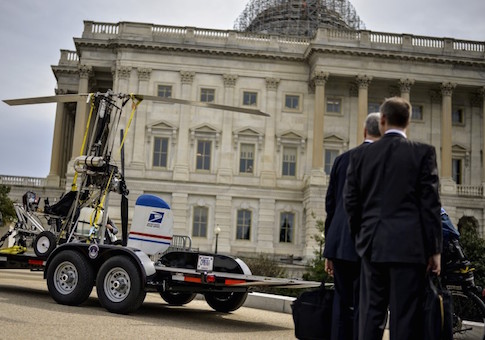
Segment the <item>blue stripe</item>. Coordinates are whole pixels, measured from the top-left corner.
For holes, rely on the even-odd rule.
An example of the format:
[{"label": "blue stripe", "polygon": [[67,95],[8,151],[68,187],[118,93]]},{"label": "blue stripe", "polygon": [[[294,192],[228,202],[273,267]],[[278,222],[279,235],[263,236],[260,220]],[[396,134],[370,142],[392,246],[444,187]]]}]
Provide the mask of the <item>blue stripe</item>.
[{"label": "blue stripe", "polygon": [[162,244],[170,245],[171,243],[172,242],[168,242],[152,240],[143,239],[139,238],[129,237],[129,240],[135,240],[145,242],[149,242],[153,243]]}]

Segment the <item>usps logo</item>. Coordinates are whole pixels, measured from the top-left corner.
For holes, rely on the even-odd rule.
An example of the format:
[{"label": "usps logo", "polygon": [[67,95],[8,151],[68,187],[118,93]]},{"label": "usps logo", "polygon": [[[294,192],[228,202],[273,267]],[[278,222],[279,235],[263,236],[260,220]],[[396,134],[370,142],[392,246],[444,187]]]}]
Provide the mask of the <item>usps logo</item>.
[{"label": "usps logo", "polygon": [[150,213],[147,225],[149,227],[156,228],[160,228],[161,226],[164,215],[164,212],[158,212],[154,211]]}]

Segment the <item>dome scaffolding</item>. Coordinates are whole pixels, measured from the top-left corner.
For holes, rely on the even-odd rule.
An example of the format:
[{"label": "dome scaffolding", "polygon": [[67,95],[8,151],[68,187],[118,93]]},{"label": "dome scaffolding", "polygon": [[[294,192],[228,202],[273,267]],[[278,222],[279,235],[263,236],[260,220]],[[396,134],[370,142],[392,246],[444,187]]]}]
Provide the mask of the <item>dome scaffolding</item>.
[{"label": "dome scaffolding", "polygon": [[319,27],[350,30],[354,30],[365,29],[365,25],[357,14],[352,4],[346,0],[251,0],[246,6],[244,10],[236,20],[234,26],[235,30],[246,32],[298,36],[312,37]]}]

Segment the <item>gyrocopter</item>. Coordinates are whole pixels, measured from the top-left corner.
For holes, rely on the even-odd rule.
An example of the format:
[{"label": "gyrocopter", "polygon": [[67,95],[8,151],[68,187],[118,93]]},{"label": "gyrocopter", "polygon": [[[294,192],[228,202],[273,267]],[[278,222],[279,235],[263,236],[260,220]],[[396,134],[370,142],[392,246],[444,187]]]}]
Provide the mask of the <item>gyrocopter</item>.
[{"label": "gyrocopter", "polygon": [[[46,204],[42,213],[50,222],[50,230],[38,229],[26,216],[35,215],[35,195],[26,197],[27,204],[18,207],[19,222],[8,233],[17,235],[16,240],[25,240],[25,235],[34,236],[32,243],[35,255],[25,252],[25,244],[18,244],[11,250],[0,250],[0,268],[19,268],[43,270],[50,294],[57,303],[69,305],[79,305],[88,298],[94,285],[100,302],[107,310],[117,313],[127,313],[135,311],[143,302],[147,292],[158,292],[165,301],[174,305],[183,305],[194,299],[197,293],[203,294],[208,304],[217,311],[230,312],[242,306],[250,290],[255,286],[304,287],[320,286],[320,282],[310,282],[298,280],[255,276],[241,259],[231,256],[198,251],[191,248],[191,242],[188,236],[173,235],[173,216],[169,205],[157,196],[144,194],[137,198],[130,228],[128,228],[128,190],[124,175],[123,145],[129,128],[138,106],[143,100],[159,101],[184,105],[191,105],[263,116],[269,116],[259,110],[162,97],[108,92],[102,93],[76,94],[22,99],[4,100],[8,105],[20,105],[59,102],[78,102],[82,100],[89,104],[89,112],[80,155],[73,160],[74,176],[71,188],[59,201],[52,205]],[[122,242],[113,241],[109,230],[110,221],[107,211],[110,193],[121,194],[121,218]],[[123,110],[129,103],[132,108],[126,126],[121,128],[119,124]],[[120,131],[120,144],[115,142]],[[0,245],[6,239],[5,234],[0,240]]]}]

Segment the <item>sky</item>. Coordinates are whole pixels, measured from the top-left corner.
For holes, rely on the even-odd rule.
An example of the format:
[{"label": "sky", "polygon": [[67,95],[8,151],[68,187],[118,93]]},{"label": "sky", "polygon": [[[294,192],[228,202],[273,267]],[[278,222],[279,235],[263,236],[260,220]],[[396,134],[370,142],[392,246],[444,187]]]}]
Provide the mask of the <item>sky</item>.
[{"label": "sky", "polygon": [[[72,38],[81,37],[84,27],[83,20],[113,23],[123,21],[140,22],[162,25],[185,26],[219,29],[233,29],[236,20],[250,0],[140,0],[136,2],[123,0],[79,0],[75,1],[57,0],[0,0],[0,100],[53,95],[57,84],[50,66],[58,64],[61,49],[76,50]],[[379,32],[404,33],[436,37],[447,37],[466,40],[485,41],[485,0],[479,0],[350,0],[368,30]],[[49,173],[56,104],[48,104],[11,107],[0,101],[0,175],[46,177]]]}]

